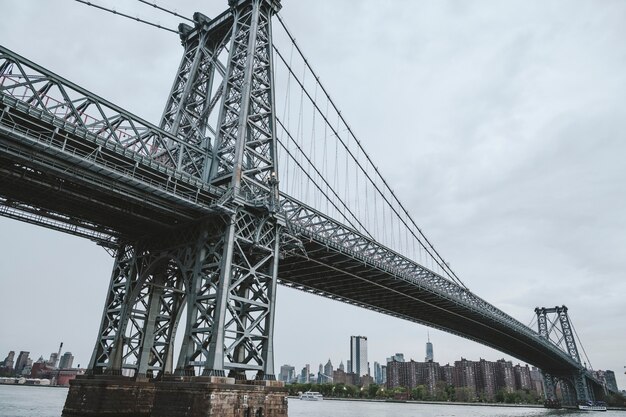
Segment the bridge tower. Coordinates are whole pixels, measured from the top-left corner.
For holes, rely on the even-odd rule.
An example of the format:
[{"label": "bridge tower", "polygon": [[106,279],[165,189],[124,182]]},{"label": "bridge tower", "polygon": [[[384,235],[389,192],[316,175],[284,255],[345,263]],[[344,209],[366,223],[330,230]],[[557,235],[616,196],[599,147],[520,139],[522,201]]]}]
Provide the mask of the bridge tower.
[{"label": "bridge tower", "polygon": [[[194,174],[213,186],[221,197],[214,207],[216,213],[194,223],[175,225],[164,231],[146,231],[145,236],[119,242],[102,320],[86,378],[75,385],[68,396],[64,412],[85,411],[80,401],[86,393],[94,412],[127,412],[110,405],[126,396],[129,403],[154,403],[153,415],[172,415],[195,403],[199,414],[207,417],[222,399],[256,415],[286,416],[285,393],[280,382],[275,381],[273,345],[274,313],[281,234],[285,221],[278,209],[278,171],[275,125],[271,18],[281,8],[280,0],[229,0],[229,9],[214,19],[194,13],[194,27],[181,23],[179,30],[184,52],[159,126],[183,140],[183,145],[172,144],[164,152],[183,170]],[[184,310],[186,319],[178,361],[174,363],[176,331]],[[131,381],[135,394],[125,394]],[[100,381],[99,391],[94,390],[92,381]],[[241,392],[232,399],[233,385]],[[108,381],[106,390],[101,389],[103,380]],[[193,385],[181,390],[182,382]]]},{"label": "bridge tower", "polygon": [[536,308],[538,331],[539,335],[552,343],[568,354],[573,361],[577,363],[579,369],[573,373],[566,374],[558,370],[543,369],[546,400],[552,400],[556,399],[556,386],[560,380],[561,386],[564,402],[568,404],[575,405],[577,401],[590,401],[593,397],[593,393],[590,391],[585,374],[585,368],[581,360],[576,342],[573,328],[568,315],[568,308],[565,306],[558,306],[551,308]]}]

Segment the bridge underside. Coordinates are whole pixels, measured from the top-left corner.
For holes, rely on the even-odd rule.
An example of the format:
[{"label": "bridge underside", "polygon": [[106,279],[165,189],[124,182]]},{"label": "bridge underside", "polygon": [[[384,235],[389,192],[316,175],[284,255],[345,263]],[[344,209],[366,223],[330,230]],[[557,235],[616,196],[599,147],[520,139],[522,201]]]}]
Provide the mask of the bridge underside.
[{"label": "bridge underside", "polygon": [[509,354],[524,361],[556,374],[562,373],[567,374],[573,371],[571,367],[564,367],[562,357],[549,355],[544,346],[482,313],[445,297],[424,286],[420,286],[346,255],[330,249],[323,245],[314,241],[305,241],[306,256],[294,256],[281,260],[279,268],[279,277],[282,284],[318,295],[327,297],[421,324],[425,324],[472,340]]},{"label": "bridge underside", "polygon": [[149,233],[166,231],[212,213],[205,207],[213,200],[205,197],[204,201],[191,201],[180,194],[199,196],[195,189],[185,190],[184,186],[150,161],[138,161],[130,151],[127,156],[105,143],[87,141],[81,132],[64,129],[65,125],[57,119],[45,120],[19,108],[6,106],[0,119],[0,213],[6,216],[75,234],[106,244],[116,238],[135,239]]}]

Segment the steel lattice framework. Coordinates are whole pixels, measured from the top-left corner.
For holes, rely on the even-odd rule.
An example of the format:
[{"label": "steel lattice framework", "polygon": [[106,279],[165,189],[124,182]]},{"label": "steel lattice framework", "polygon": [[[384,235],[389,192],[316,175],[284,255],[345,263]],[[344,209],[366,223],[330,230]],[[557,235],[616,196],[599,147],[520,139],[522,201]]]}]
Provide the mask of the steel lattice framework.
[{"label": "steel lattice framework", "polygon": [[[0,214],[91,239],[114,252],[115,261],[95,349],[89,366],[92,373],[121,374],[123,369],[132,369],[137,377],[157,377],[166,373],[185,375],[232,375],[243,379],[246,371],[255,371],[257,378],[274,378],[273,348],[274,306],[278,283],[444,330],[496,348],[542,368],[548,376],[585,375],[569,327],[566,311],[559,321],[566,349],[550,340],[548,327],[539,326],[539,334],[459,285],[332,218],[279,191],[272,44],[272,17],[280,8],[280,0],[231,0],[229,9],[212,20],[196,12],[193,26],[179,26],[184,52],[159,127],[149,123],[0,46]],[[181,317],[185,320],[183,343],[178,362],[174,364],[174,337]],[[536,313],[546,326],[549,310]],[[579,397],[589,390],[576,388]]]}]

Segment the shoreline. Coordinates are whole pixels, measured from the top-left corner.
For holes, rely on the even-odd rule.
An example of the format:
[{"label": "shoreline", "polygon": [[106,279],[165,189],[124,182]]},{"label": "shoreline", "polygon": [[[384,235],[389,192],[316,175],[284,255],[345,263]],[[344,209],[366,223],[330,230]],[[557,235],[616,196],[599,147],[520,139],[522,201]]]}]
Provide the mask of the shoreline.
[{"label": "shoreline", "polygon": [[[429,401],[407,400],[379,399],[351,398],[341,398],[325,397],[323,401],[344,401],[365,402],[388,403],[424,404],[425,405],[437,405],[441,406],[450,405],[456,405],[474,407],[478,407],[482,406],[487,407],[516,408],[529,408],[533,409],[542,408],[540,409],[546,408],[541,404],[513,404],[501,403],[457,402]],[[615,411],[626,411],[626,407],[614,407],[608,406],[606,410]],[[287,398],[296,400],[300,398],[297,396],[290,396]],[[576,409],[574,408],[568,408],[564,407],[563,409]]]}]

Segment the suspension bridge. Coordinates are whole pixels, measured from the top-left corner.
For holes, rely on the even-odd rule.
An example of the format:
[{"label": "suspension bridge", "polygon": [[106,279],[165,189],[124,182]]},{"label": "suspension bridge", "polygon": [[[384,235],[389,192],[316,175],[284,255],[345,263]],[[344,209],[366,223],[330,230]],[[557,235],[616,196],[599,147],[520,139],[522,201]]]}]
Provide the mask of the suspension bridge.
[{"label": "suspension bridge", "polygon": [[[275,389],[273,341],[276,286],[280,284],[450,332],[494,348],[543,369],[547,397],[553,397],[559,384],[568,403],[602,396],[602,390],[581,359],[566,307],[536,309],[538,329],[531,329],[470,291],[423,233],[352,130],[278,13],[282,6],[280,0],[230,0],[228,9],[213,19],[197,12],[174,31],[182,41],[183,55],[160,121],[154,125],[4,47],[0,47],[0,215],[86,238],[106,248],[115,258],[98,337],[88,369],[90,378],[118,378],[117,384],[147,383],[169,379],[170,384],[198,381],[246,380],[252,372],[256,381]],[[175,364],[174,340],[179,323],[184,336]],[[162,401],[155,398],[153,415],[168,415]],[[274,42],[276,30],[287,45]]]}]

